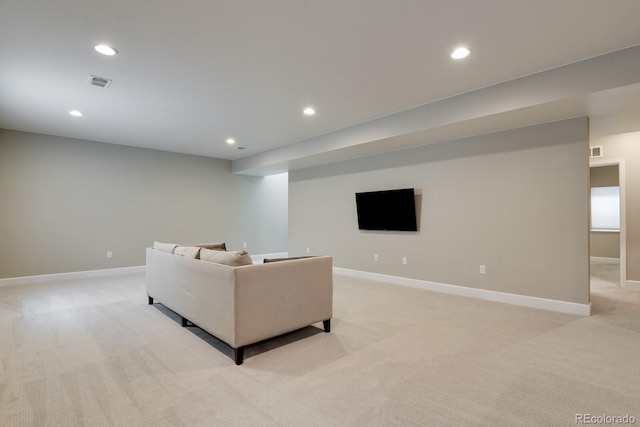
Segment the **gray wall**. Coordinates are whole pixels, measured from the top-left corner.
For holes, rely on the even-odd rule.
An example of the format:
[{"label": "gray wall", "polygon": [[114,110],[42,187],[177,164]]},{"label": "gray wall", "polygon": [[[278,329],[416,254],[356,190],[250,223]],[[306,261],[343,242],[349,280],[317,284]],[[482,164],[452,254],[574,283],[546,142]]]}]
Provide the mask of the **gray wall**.
[{"label": "gray wall", "polygon": [[592,257],[611,258],[620,258],[620,232],[591,232],[590,239],[590,254]]},{"label": "gray wall", "polygon": [[[615,258],[620,258],[620,232],[601,232],[597,231],[590,234],[590,255],[594,257]],[[619,186],[619,167],[616,165],[610,166],[590,167],[590,187]]]},{"label": "gray wall", "polygon": [[593,187],[619,186],[619,169],[618,165],[611,165],[609,166],[601,166],[597,167],[595,166],[590,168],[590,186]]},{"label": "gray wall", "polygon": [[[7,130],[0,130],[0,267],[0,278],[144,265],[144,248],[155,240],[174,242],[226,242],[230,249],[241,249],[244,242],[251,254],[287,251],[287,177],[264,178],[232,175],[230,161]],[[106,251],[113,251],[113,258],[106,259]]]},{"label": "gray wall", "polygon": [[601,160],[623,160],[625,173],[626,223],[626,252],[627,280],[640,282],[640,131],[633,131],[624,133],[601,136],[592,140],[589,145],[598,146],[603,145],[603,156]]},{"label": "gray wall", "polygon": [[[579,118],[404,150],[289,172],[289,251],[291,255],[305,254],[308,247],[311,253],[333,255],[335,266],[441,283],[579,303],[589,303],[589,232],[588,119]],[[358,230],[354,192],[412,187],[421,193],[420,232],[367,232]],[[487,274],[479,274],[479,264],[486,265]],[[402,257],[408,257],[408,265],[402,265]],[[379,262],[374,262],[374,254],[379,254]]]}]

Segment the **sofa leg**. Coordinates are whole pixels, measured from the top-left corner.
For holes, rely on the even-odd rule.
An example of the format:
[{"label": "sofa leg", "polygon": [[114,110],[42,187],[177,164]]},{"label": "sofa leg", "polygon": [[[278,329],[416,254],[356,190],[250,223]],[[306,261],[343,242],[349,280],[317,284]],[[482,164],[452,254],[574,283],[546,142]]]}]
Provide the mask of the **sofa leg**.
[{"label": "sofa leg", "polygon": [[154,303],[154,298],[149,296],[148,297],[148,304],[151,305]]},{"label": "sofa leg", "polygon": [[331,330],[331,319],[328,319],[323,321],[324,331],[325,333],[329,333]]},{"label": "sofa leg", "polygon": [[240,346],[242,347],[234,348],[234,354],[235,364],[238,365],[242,365],[243,361],[244,353],[244,346]]},{"label": "sofa leg", "polygon": [[182,317],[181,316],[182,323],[182,327],[187,327],[188,325],[188,320],[186,318]]}]

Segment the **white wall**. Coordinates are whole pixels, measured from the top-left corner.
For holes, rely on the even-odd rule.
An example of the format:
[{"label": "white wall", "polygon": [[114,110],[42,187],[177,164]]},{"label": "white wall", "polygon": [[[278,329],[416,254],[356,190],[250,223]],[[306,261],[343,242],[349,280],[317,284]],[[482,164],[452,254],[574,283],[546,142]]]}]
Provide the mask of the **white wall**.
[{"label": "white wall", "polygon": [[[584,304],[589,303],[588,204],[589,197],[588,138],[588,119],[579,118],[404,150],[289,172],[289,251],[291,255],[305,254],[307,246],[312,253],[332,255],[337,267],[468,287]],[[420,230],[416,233],[358,231],[354,193],[361,191],[380,190],[413,187],[421,193]],[[486,265],[487,275],[478,274],[480,264]],[[408,257],[408,265],[401,264],[402,257]],[[379,254],[379,262],[374,261],[374,254]]]},{"label": "white wall", "polygon": [[[144,248],[155,240],[183,243],[226,242],[229,249],[241,249],[245,241],[251,254],[282,252],[287,250],[287,177],[274,179],[232,175],[230,161],[8,130],[0,130],[0,271],[0,278],[4,278],[144,265]],[[113,258],[107,260],[106,251],[113,251]]]}]

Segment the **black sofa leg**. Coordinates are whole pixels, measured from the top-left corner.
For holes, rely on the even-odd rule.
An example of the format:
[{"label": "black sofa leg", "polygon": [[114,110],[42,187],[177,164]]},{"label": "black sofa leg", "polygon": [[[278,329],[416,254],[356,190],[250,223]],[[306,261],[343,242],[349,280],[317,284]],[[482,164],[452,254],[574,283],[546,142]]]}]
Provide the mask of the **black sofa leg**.
[{"label": "black sofa leg", "polygon": [[235,364],[238,365],[242,365],[243,361],[244,353],[244,346],[240,346],[242,347],[234,348],[234,354]]},{"label": "black sofa leg", "polygon": [[153,297],[148,296],[148,304],[151,305],[155,302],[154,301]]},{"label": "black sofa leg", "polygon": [[331,319],[328,319],[323,321],[324,331],[325,333],[329,333],[331,330]]},{"label": "black sofa leg", "polygon": [[182,317],[181,316],[182,322],[182,327],[187,327],[188,325],[188,320],[186,318]]}]

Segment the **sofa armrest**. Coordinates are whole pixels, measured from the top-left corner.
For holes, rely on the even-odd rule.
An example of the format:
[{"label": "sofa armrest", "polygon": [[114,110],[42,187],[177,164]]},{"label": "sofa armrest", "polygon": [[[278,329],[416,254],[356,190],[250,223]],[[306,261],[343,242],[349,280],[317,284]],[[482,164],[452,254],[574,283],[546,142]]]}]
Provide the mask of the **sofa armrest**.
[{"label": "sofa armrest", "polygon": [[235,341],[232,345],[237,347],[246,345],[307,326],[314,323],[332,318],[333,286],[332,257],[315,257],[310,258],[247,266],[235,268]]}]

